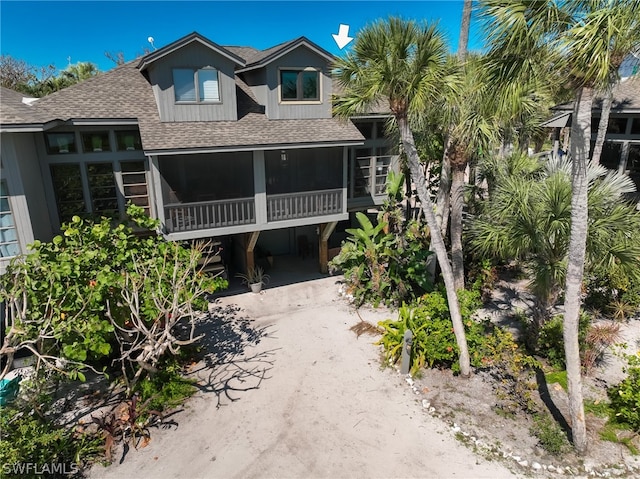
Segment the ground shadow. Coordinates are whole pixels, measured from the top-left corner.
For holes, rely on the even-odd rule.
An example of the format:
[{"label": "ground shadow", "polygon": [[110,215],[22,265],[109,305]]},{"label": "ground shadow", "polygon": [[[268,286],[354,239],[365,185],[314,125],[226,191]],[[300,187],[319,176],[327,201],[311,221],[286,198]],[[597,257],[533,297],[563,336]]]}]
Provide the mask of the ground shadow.
[{"label": "ground shadow", "polygon": [[103,415],[115,409],[126,398],[122,387],[112,385],[106,376],[93,373],[86,373],[87,378],[86,382],[72,382],[63,384],[61,388],[55,392],[55,399],[51,407],[51,411],[60,425],[67,426],[75,425],[81,420],[86,420],[96,414]]},{"label": "ground shadow", "polygon": [[542,401],[555,421],[562,429],[566,434],[569,441],[572,442],[573,440],[571,428],[568,423],[564,415],[554,402],[548,387],[548,384],[543,370],[538,368],[536,371],[536,383],[537,381],[539,395]]},{"label": "ground shadow", "polygon": [[256,326],[252,320],[242,315],[240,308],[234,305],[223,306],[214,302],[210,308],[209,314],[198,323],[198,334],[205,334],[199,344],[203,347],[203,359],[191,373],[198,381],[197,387],[204,393],[214,393],[217,399],[217,407],[239,400],[243,392],[260,388],[264,380],[269,379],[268,373],[274,366],[276,348],[265,348],[262,343],[265,338],[274,339],[272,326]]},{"label": "ground shadow", "polygon": [[526,292],[520,290],[508,283],[500,282],[495,288],[492,293],[492,298],[483,304],[483,309],[490,318],[492,323],[513,333],[516,338],[522,338],[525,332],[526,326],[522,321],[519,313],[523,312],[527,313],[533,310],[534,302],[533,296]]}]

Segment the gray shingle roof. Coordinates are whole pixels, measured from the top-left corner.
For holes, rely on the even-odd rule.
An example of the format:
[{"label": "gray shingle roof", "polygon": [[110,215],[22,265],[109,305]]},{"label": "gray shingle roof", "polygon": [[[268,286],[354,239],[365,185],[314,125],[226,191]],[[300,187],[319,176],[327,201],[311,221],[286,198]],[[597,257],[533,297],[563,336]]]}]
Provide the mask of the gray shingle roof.
[{"label": "gray shingle roof", "polygon": [[[636,112],[640,111],[640,78],[636,75],[625,80],[617,85],[613,92],[614,100],[612,107],[612,113]],[[573,102],[568,102],[554,107],[553,110],[573,110]],[[602,98],[597,96],[593,103],[593,109],[597,111],[601,109],[602,103]]]},{"label": "gray shingle roof", "polygon": [[140,122],[140,129],[145,150],[149,151],[185,149],[212,149],[238,147],[258,147],[284,145],[358,142],[364,139],[352,123],[330,118],[324,119],[268,120],[264,114],[249,113],[237,121],[197,122],[178,122],[153,124],[144,120]]},{"label": "gray shingle roof", "polygon": [[246,66],[237,70],[240,72],[262,67],[266,65],[276,58],[290,50],[294,49],[300,45],[305,45],[331,61],[335,57],[330,53],[323,49],[303,36],[293,40],[285,42],[265,50],[259,51],[246,60]]},{"label": "gray shingle roof", "polygon": [[243,58],[237,56],[237,55],[221,46],[196,32],[191,33],[167,45],[144,56],[139,60],[138,67],[140,70],[144,70],[148,65],[165,56],[179,49],[192,42],[198,42],[202,44],[233,61],[240,66],[244,66],[245,62]]},{"label": "gray shingle roof", "polygon": [[22,101],[27,95],[4,87],[0,87],[0,125],[28,125],[41,124],[47,121],[48,116],[46,113],[32,105],[27,105]]},{"label": "gray shingle roof", "polygon": [[225,49],[233,53],[238,56],[244,60],[248,63],[253,61],[253,59],[259,57],[261,53],[261,51],[252,47],[246,46],[224,46]]},{"label": "gray shingle roof", "polygon": [[55,113],[56,117],[63,120],[76,119],[138,119],[144,117],[160,122],[160,120],[152,88],[144,76],[136,68],[137,61],[132,61],[77,84],[39,99],[36,106],[45,108]]},{"label": "gray shingle roof", "polygon": [[[37,101],[33,107],[17,106],[20,110],[31,109],[45,120],[95,120],[134,119],[138,121],[144,151],[151,151],[189,149],[206,149],[279,145],[362,141],[363,137],[353,124],[333,119],[311,119],[269,120],[264,113],[264,107],[258,103],[250,88],[240,79],[236,77],[239,121],[196,122],[161,122],[152,88],[144,76],[135,66],[139,62],[134,61],[52,94]],[[16,104],[17,98],[7,97],[7,104]],[[5,109],[5,99],[2,103],[3,117]]]}]

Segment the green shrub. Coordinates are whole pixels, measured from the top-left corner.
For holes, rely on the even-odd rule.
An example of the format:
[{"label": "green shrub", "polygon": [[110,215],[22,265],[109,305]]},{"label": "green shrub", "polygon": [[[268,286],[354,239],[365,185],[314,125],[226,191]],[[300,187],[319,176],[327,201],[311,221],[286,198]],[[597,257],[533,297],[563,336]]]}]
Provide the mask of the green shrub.
[{"label": "green shrub", "polygon": [[640,432],[640,353],[633,355],[627,355],[628,366],[625,370],[627,377],[622,381],[608,390],[608,395],[610,400],[611,416],[612,422],[624,425],[637,432]]},{"label": "green shrub", "polygon": [[534,391],[538,388],[535,377],[535,371],[541,367],[540,363],[533,357],[526,353],[525,349],[517,343],[511,333],[499,327],[493,327],[484,337],[483,342],[476,347],[470,348],[470,352],[474,366],[479,363],[483,367],[488,369],[491,375],[495,378],[494,387],[499,400],[498,409],[507,414],[515,414],[519,409],[528,412],[535,412],[537,408]]},{"label": "green shrub", "polygon": [[[2,468],[0,474],[4,478],[46,477],[55,478],[69,477],[69,472],[78,472],[88,460],[96,457],[102,451],[100,438],[81,434],[55,424],[49,420],[41,417],[34,411],[11,406],[0,408],[0,463]],[[25,467],[34,467],[37,464],[40,474],[32,469],[26,471]],[[46,474],[41,474],[44,467],[50,467]],[[52,470],[59,467],[65,467],[64,471]]]},{"label": "green shrub", "polygon": [[183,377],[183,369],[177,358],[170,358],[159,365],[157,373],[148,376],[138,383],[137,389],[141,396],[139,402],[144,403],[148,400],[147,408],[153,410],[161,411],[178,406],[197,391],[194,380]]},{"label": "green shrub", "polygon": [[[157,221],[147,217],[143,209],[129,204],[128,210],[130,225],[114,224],[110,218],[93,221],[74,216],[70,222],[62,226],[62,233],[48,243],[37,241],[30,245],[31,253],[12,262],[6,273],[0,277],[0,303],[6,303],[8,326],[5,339],[9,345],[36,346],[40,354],[65,358],[72,377],[85,378],[78,370],[88,365],[100,368],[107,362],[106,358],[124,358],[128,375],[135,376],[143,361],[141,351],[129,353],[116,350],[125,343],[116,337],[125,330],[132,331],[134,327],[162,332],[155,324],[162,324],[171,330],[179,320],[190,321],[194,311],[206,307],[205,292],[211,293],[226,286],[226,280],[205,276],[198,271],[199,250],[165,240],[151,231],[157,227]],[[155,345],[144,350],[161,353],[178,347],[164,343],[160,348]],[[28,322],[15,313],[24,307]],[[38,364],[53,365],[51,361],[41,356]],[[139,236],[136,231],[149,233]]]},{"label": "green shrub", "polygon": [[370,303],[376,306],[381,303],[397,305],[407,301],[411,301],[424,292],[431,291],[433,286],[427,267],[427,260],[430,254],[428,228],[416,221],[404,221],[403,210],[399,205],[398,198],[402,198],[402,194],[398,194],[398,187],[402,186],[402,177],[396,175],[391,183],[396,185],[388,189],[388,198],[375,222],[361,212],[355,214],[360,227],[346,230],[349,236],[342,246],[340,252],[329,264],[331,270],[343,272],[348,291],[354,298],[357,305]]},{"label": "green shrub", "polygon": [[536,415],[534,418],[534,424],[531,429],[531,432],[538,438],[540,446],[546,451],[552,455],[559,456],[569,449],[569,443],[565,433],[560,427],[552,418],[545,414],[546,415]]},{"label": "green shrub", "polygon": [[[558,383],[566,392],[568,389],[567,378],[567,374],[565,370],[560,371],[552,371],[545,374],[545,380],[547,384],[551,384]],[[586,407],[586,400],[585,405]]]},{"label": "green shrub", "polygon": [[[563,334],[563,315],[557,315],[547,321],[540,327],[537,345],[537,353],[546,358],[551,366],[556,369],[565,370],[565,356]],[[579,343],[581,352],[585,350],[585,341],[590,325],[590,317],[584,312],[580,314],[579,325]]]},{"label": "green shrub", "polygon": [[[385,351],[386,360],[396,363],[400,358],[404,333],[408,328],[413,332],[413,338],[411,358],[412,362],[411,372],[412,376],[424,366],[450,368],[455,372],[459,372],[458,356],[459,352],[450,318],[446,297],[441,291],[435,291],[421,296],[416,302],[410,305],[403,305],[399,310],[398,320],[389,319],[378,323],[385,330],[378,344],[382,344]],[[470,319],[479,302],[479,294],[475,292],[466,292],[460,291],[461,312],[466,331],[467,341],[470,351],[477,349],[484,340],[485,326]],[[481,366],[479,355],[471,356],[477,359],[473,366]]]}]

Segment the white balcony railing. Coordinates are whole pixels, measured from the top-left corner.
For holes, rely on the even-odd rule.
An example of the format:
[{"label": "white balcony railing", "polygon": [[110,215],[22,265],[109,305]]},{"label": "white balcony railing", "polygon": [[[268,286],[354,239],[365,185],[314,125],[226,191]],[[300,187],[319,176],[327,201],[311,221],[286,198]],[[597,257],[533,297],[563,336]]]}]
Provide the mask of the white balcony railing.
[{"label": "white balcony railing", "polygon": [[267,219],[269,222],[336,214],[342,213],[343,207],[343,189],[328,190],[311,191],[272,195],[267,195]]},{"label": "white balcony railing", "polygon": [[166,227],[169,233],[251,224],[256,224],[255,201],[253,197],[247,198],[202,202],[169,204],[165,205],[165,211]]}]

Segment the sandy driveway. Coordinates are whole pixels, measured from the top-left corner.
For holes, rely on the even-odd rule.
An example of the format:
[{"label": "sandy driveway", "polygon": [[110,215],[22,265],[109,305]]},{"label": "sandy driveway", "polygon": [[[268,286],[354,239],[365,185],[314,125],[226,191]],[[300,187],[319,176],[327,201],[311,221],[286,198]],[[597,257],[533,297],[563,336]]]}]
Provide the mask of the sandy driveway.
[{"label": "sandy driveway", "polygon": [[[212,331],[207,342],[223,346],[206,361],[214,368],[202,364],[195,372],[203,389],[175,419],[179,426],[166,430],[154,430],[149,447],[129,453],[123,464],[93,468],[91,478],[336,478],[345,477],[504,478],[516,477],[500,464],[485,461],[457,442],[441,422],[425,414],[414,393],[394,370],[380,370],[377,349],[368,335],[357,338],[348,328],[359,320],[337,296],[336,277],[322,279],[268,290],[259,295],[249,293],[220,299],[213,307]],[[383,318],[382,313],[365,312],[362,316],[373,322]]]}]

